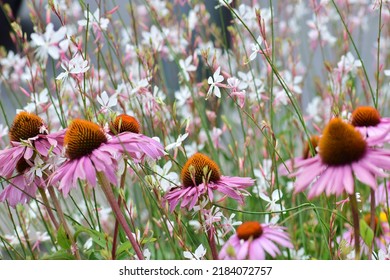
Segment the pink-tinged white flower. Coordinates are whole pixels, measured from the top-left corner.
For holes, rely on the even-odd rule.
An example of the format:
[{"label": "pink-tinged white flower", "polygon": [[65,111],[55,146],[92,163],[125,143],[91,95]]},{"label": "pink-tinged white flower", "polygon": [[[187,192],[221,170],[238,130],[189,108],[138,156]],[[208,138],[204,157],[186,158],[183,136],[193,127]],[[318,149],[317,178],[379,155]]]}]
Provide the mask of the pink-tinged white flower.
[{"label": "pink-tinged white flower", "polygon": [[263,82],[252,74],[250,71],[246,73],[239,71],[238,71],[237,75],[241,81],[240,85],[243,89],[247,89],[247,94],[249,99],[253,101],[257,101],[263,98],[262,93],[264,92],[265,86]]},{"label": "pink-tinged white flower", "polygon": [[193,260],[201,260],[205,255],[207,251],[203,246],[201,243],[197,249],[196,249],[194,253],[193,253],[189,251],[185,251],[184,250],[183,255],[186,259]]},{"label": "pink-tinged white flower", "polygon": [[133,94],[138,93],[142,93],[149,92],[149,89],[150,85],[147,79],[142,79],[135,83],[134,83],[135,85],[133,89],[132,89],[130,93]]},{"label": "pink-tinged white flower", "polygon": [[362,134],[363,138],[367,138],[376,139],[380,142],[381,138],[383,140],[382,143],[390,141],[390,124],[390,118],[382,118],[379,113],[375,108],[368,106],[360,106],[355,109],[352,114],[351,122],[354,127]]},{"label": "pink-tinged white flower", "polygon": [[390,246],[389,244],[386,250],[384,250],[380,249],[378,252],[378,259],[381,260],[390,260]]},{"label": "pink-tinged white flower", "polygon": [[311,158],[301,161],[295,165],[296,171],[290,175],[296,177],[295,186],[295,191],[300,192],[310,187],[308,198],[312,198],[321,194],[332,195],[330,194],[340,195],[345,191],[349,194],[355,193],[355,185],[354,178],[369,186],[375,190],[377,186],[376,176],[387,177],[383,170],[390,170],[390,152],[383,149],[370,147],[369,137],[366,142],[360,133],[351,125],[338,118],[333,118],[324,129],[323,134],[319,141],[318,150],[318,154]]},{"label": "pink-tinged white flower", "polygon": [[2,67],[2,78],[4,78],[4,80],[11,80],[11,82],[16,82],[21,80],[21,75],[26,67],[27,59],[26,57],[21,57],[20,54],[16,54],[12,51],[9,51],[6,57],[0,59],[0,64]]},{"label": "pink-tinged white flower", "polygon": [[284,227],[273,225],[261,224],[256,221],[248,221],[239,226],[236,232],[223,246],[219,254],[219,258],[223,260],[243,260],[247,259],[254,260],[262,260],[266,259],[266,254],[269,254],[272,258],[276,258],[281,252],[277,245],[287,248],[293,248],[293,246],[288,235],[285,231]]},{"label": "pink-tinged white flower", "polygon": [[215,9],[218,9],[222,7],[228,7],[232,4],[233,0],[218,0],[218,4],[215,7]]},{"label": "pink-tinged white flower", "polygon": [[89,28],[92,26],[95,33],[101,29],[102,30],[107,30],[108,25],[109,23],[109,19],[102,17],[101,17],[99,8],[97,8],[95,12],[93,14],[89,11],[84,11],[84,19],[78,21],[78,25],[84,27],[88,26]]},{"label": "pink-tinged white flower", "polygon": [[277,203],[283,196],[283,194],[282,192],[278,190],[274,190],[271,195],[271,197],[268,197],[266,194],[262,193],[259,194],[259,197],[265,201],[268,202],[266,206],[268,211],[274,212],[278,212],[282,210],[284,210],[284,208],[281,204],[281,202]]},{"label": "pink-tinged white flower", "polygon": [[5,126],[2,124],[0,124],[0,143],[4,143],[3,142],[2,138],[7,135],[8,135],[8,131],[9,131],[7,126]]},{"label": "pink-tinged white flower", "polygon": [[231,91],[230,93],[232,97],[237,97],[237,100],[240,107],[243,108],[243,107],[245,103],[245,97],[246,93],[245,89],[249,86],[247,84],[243,83],[238,79],[234,77],[232,77],[227,79],[227,89],[228,87]]},{"label": "pink-tinged white flower", "polygon": [[164,193],[165,192],[169,191],[171,188],[179,183],[179,177],[177,173],[170,171],[172,167],[172,163],[173,162],[169,161],[161,168],[158,164],[153,167],[153,171],[156,173],[148,178],[152,179],[151,180],[151,184],[154,186],[160,186]]},{"label": "pink-tinged white flower", "polygon": [[61,62],[61,67],[66,71],[61,73],[55,78],[58,80],[66,80],[69,76],[82,74],[88,71],[90,67],[89,65],[89,61],[84,59],[81,55],[81,54],[77,53],[69,62],[65,61]]},{"label": "pink-tinged white flower", "polygon": [[112,184],[116,185],[117,181],[116,174],[117,162],[118,154],[123,154],[129,156],[134,162],[139,163],[148,158],[156,159],[164,155],[163,148],[161,144],[155,140],[141,134],[133,132],[128,132],[136,126],[139,130],[139,124],[133,120],[134,118],[124,115],[119,115],[111,125],[112,133],[111,135],[105,133],[97,124],[84,120],[77,119],[72,122],[66,132],[64,142],[68,160],[53,173],[50,179],[50,184],[60,183],[58,188],[66,196],[72,188],[76,188],[78,179],[87,181],[92,187],[96,186],[96,172],[102,172]]},{"label": "pink-tinged white flower", "polygon": [[150,1],[149,1],[151,6],[160,16],[164,17],[168,15],[169,13],[169,11],[166,6],[166,1],[160,0],[152,0]]},{"label": "pink-tinged white flower", "polygon": [[191,64],[192,62],[192,56],[188,56],[185,60],[181,59],[179,61],[179,65],[182,70],[183,75],[185,80],[188,81],[190,80],[190,77],[188,72],[193,72],[197,69],[195,65]]},{"label": "pink-tinged white flower", "polygon": [[166,146],[166,148],[165,148],[167,151],[178,148],[182,146],[182,142],[187,138],[189,134],[187,133],[183,134],[183,135],[181,134],[179,135],[176,141]]},{"label": "pink-tinged white flower", "polygon": [[211,94],[214,94],[216,97],[221,98],[221,93],[219,87],[220,86],[219,83],[221,83],[224,79],[224,78],[221,74],[220,76],[221,67],[218,67],[216,71],[214,73],[212,77],[210,76],[208,79],[208,83],[210,86],[206,96],[206,99],[208,99]]},{"label": "pink-tinged white flower", "polygon": [[142,36],[143,40],[142,39],[142,44],[149,46],[152,46],[153,50],[156,51],[161,51],[164,45],[164,36],[166,36],[169,32],[169,31],[164,29],[163,32],[165,31],[166,34],[162,33],[155,25],[151,25],[150,32],[145,32],[147,31],[142,32]]},{"label": "pink-tinged white flower", "polygon": [[118,95],[114,94],[109,97],[106,91],[103,91],[100,96],[97,96],[97,100],[100,105],[101,105],[100,112],[103,113],[107,113],[107,112],[112,110],[111,108],[116,106],[117,104],[117,96]]},{"label": "pink-tinged white flower", "polygon": [[208,157],[200,153],[197,153],[188,159],[181,172],[181,177],[182,185],[179,187],[171,189],[165,196],[165,200],[168,201],[171,213],[181,201],[181,208],[185,207],[190,210],[204,198],[213,201],[214,196],[213,191],[216,191],[224,195],[224,197],[230,197],[242,204],[244,201],[244,195],[248,195],[248,192],[244,189],[251,186],[255,183],[253,179],[245,177],[238,177],[222,176],[217,164]]},{"label": "pink-tinged white flower", "polygon": [[337,40],[329,31],[327,25],[327,24],[329,20],[328,18],[324,16],[320,16],[320,17],[315,16],[312,20],[307,21],[307,25],[309,26],[310,30],[308,33],[308,36],[310,40],[310,45],[312,49],[314,49],[319,45],[324,46],[325,44],[329,44],[330,46],[334,45]]},{"label": "pink-tinged white flower", "polygon": [[67,46],[63,48],[60,48],[60,44],[64,39],[67,40],[65,36],[67,30],[65,26],[61,27],[58,31],[54,31],[54,26],[51,22],[46,26],[46,30],[44,34],[32,33],[31,36],[32,41],[31,43],[33,47],[36,47],[36,51],[37,58],[43,62],[46,62],[49,56],[56,60],[60,58],[60,53],[66,51]]},{"label": "pink-tinged white flower", "polygon": [[[302,76],[293,76],[291,72],[289,71],[285,71],[282,76],[283,76],[284,84],[290,91],[291,93],[296,94],[302,94],[302,90],[301,85],[303,78]],[[287,105],[289,98],[284,88],[281,88],[280,90],[275,93],[275,101],[282,103],[283,105]]]},{"label": "pink-tinged white flower", "polygon": [[350,73],[356,74],[358,68],[362,67],[361,61],[359,60],[355,60],[355,59],[351,52],[349,52],[345,55],[343,55],[337,65],[338,66],[336,70],[339,73],[343,75]]},{"label": "pink-tinged white flower", "polygon": [[266,42],[264,43],[265,45],[264,47],[261,47],[261,44],[263,44],[263,39],[259,36],[256,41],[256,42],[251,44],[251,49],[252,51],[249,57],[249,61],[252,61],[256,59],[258,53],[259,54],[263,54],[268,52],[271,50],[266,46]]},{"label": "pink-tinged white flower", "polygon": [[30,98],[31,102],[30,102],[23,108],[25,112],[26,111],[31,113],[36,112],[40,113],[45,111],[48,107],[49,99],[48,90],[49,89],[45,88],[40,92],[38,93],[34,92],[30,94]]},{"label": "pink-tinged white flower", "polygon": [[223,236],[224,236],[230,232],[232,231],[236,233],[235,226],[238,226],[242,224],[242,221],[236,221],[235,218],[236,214],[234,213],[233,213],[228,217],[230,218],[225,218],[227,217],[223,216],[223,220],[221,224],[222,227],[224,231]]}]

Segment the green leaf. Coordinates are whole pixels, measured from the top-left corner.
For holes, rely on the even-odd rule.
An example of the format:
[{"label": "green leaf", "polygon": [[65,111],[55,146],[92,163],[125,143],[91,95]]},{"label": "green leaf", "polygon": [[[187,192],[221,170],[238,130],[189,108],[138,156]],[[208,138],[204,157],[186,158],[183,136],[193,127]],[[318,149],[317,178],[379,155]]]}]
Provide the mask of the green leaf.
[{"label": "green leaf", "polygon": [[60,250],[50,255],[43,257],[43,260],[73,260],[76,258],[73,255],[66,250]]},{"label": "green leaf", "polygon": [[78,227],[75,233],[75,240],[77,240],[78,235],[82,233],[85,233],[92,238],[93,242],[102,248],[106,248],[107,246],[107,242],[108,242],[108,246],[111,247],[111,243],[107,237],[105,233],[102,233],[93,229],[86,228],[82,227]]},{"label": "green leaf", "polygon": [[367,224],[364,220],[365,219],[361,219],[360,222],[360,234],[362,238],[367,246],[371,247],[374,237],[374,233],[370,227]]},{"label": "green leaf", "polygon": [[71,245],[71,241],[70,241],[69,237],[65,231],[63,225],[61,224],[58,230],[57,235],[57,243],[64,249],[70,249]]}]

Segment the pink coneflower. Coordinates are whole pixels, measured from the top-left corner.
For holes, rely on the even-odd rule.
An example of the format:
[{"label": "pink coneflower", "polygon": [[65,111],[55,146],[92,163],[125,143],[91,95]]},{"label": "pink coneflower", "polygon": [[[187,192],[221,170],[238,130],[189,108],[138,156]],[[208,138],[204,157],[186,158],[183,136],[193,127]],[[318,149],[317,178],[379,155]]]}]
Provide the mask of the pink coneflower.
[{"label": "pink coneflower", "polygon": [[377,185],[376,176],[386,177],[387,176],[382,169],[390,170],[390,152],[382,149],[370,147],[369,138],[365,141],[360,133],[351,125],[344,122],[339,118],[333,118],[325,128],[322,136],[319,141],[319,153],[315,156],[302,161],[296,164],[297,171],[290,176],[296,177],[295,188],[296,193],[302,191],[311,186],[309,194],[310,199],[325,192],[327,196],[333,194],[340,195],[344,190],[349,194],[354,194],[354,176],[360,181],[375,189]]},{"label": "pink coneflower", "polygon": [[50,179],[50,183],[53,184],[60,181],[59,189],[67,196],[71,188],[76,188],[78,179],[85,180],[92,186],[96,186],[96,172],[100,172],[104,173],[110,183],[117,184],[116,171],[117,166],[116,155],[124,153],[128,154],[136,160],[140,161],[146,156],[153,158],[157,158],[163,155],[163,148],[161,144],[150,138],[147,139],[143,136],[139,134],[124,132],[112,136],[105,134],[103,130],[96,124],[85,120],[75,119],[66,131],[64,142],[66,150],[67,161],[55,171]]},{"label": "pink coneflower", "polygon": [[60,154],[63,142],[64,134],[60,132],[52,134],[47,134],[47,130],[42,119],[39,117],[33,114],[25,112],[20,112],[15,118],[9,132],[9,136],[11,143],[11,147],[4,150],[0,151],[0,176],[8,178],[12,175],[18,164],[21,164],[22,161],[28,163],[31,167],[36,150],[41,156],[45,157],[49,155],[49,150],[56,154]]},{"label": "pink coneflower", "polygon": [[[47,130],[42,119],[34,114],[24,112],[20,112],[15,118],[9,132],[9,136],[11,143],[11,147],[4,150],[0,151],[0,176],[11,180],[0,196],[0,201],[8,201],[12,207],[19,203],[25,203],[29,201],[31,197],[35,197],[35,194],[38,187],[45,187],[43,178],[35,176],[28,176],[28,173],[34,165],[34,159],[38,156],[45,158],[51,153],[60,154],[63,142],[64,134],[60,132],[59,133],[47,134]],[[16,172],[16,177],[13,177]]]},{"label": "pink coneflower", "polygon": [[154,139],[144,135],[140,133],[141,129],[139,122],[133,117],[125,114],[120,114],[110,125],[110,134],[113,135],[109,141],[111,145],[115,145],[115,146],[120,152],[124,154],[129,155],[134,162],[139,163],[143,161],[148,158],[152,159],[156,159],[161,157],[165,154],[163,146],[159,142]]},{"label": "pink coneflower", "polygon": [[375,108],[368,106],[362,106],[355,109],[352,114],[352,118],[351,122],[354,127],[362,134],[364,138],[388,138],[382,141],[390,141],[389,137],[385,137],[390,133],[390,118],[381,118],[380,114]]},{"label": "pink coneflower", "polygon": [[254,184],[254,180],[246,177],[238,177],[222,176],[217,164],[208,157],[198,152],[188,159],[181,172],[181,176],[182,186],[172,189],[166,194],[165,199],[169,202],[170,210],[172,212],[182,199],[181,207],[186,207],[190,210],[193,208],[202,196],[208,196],[209,201],[213,201],[213,191],[215,190],[224,194],[224,195],[235,199],[242,204],[244,195],[242,195],[248,193],[244,189]]},{"label": "pink coneflower", "polygon": [[219,259],[230,260],[234,259],[239,260],[249,259],[252,260],[264,260],[267,252],[270,256],[274,258],[282,253],[277,246],[278,245],[288,248],[293,248],[293,246],[288,235],[285,231],[285,228],[279,226],[262,224],[256,221],[249,221],[243,223],[238,227],[236,232],[224,245],[219,254]]}]

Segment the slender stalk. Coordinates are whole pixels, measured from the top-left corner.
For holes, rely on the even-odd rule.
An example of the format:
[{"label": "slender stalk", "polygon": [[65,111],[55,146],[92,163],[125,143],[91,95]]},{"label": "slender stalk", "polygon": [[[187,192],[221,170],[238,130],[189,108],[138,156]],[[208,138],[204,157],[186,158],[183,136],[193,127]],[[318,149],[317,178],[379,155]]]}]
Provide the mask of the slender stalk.
[{"label": "slender stalk", "polygon": [[46,194],[44,190],[40,188],[38,188],[39,191],[41,195],[42,199],[47,211],[50,218],[56,230],[58,231],[59,227],[59,225],[56,219],[52,210],[48,199]]},{"label": "slender stalk", "polygon": [[377,110],[379,95],[379,78],[380,60],[380,41],[381,37],[382,21],[381,19],[382,15],[382,5],[383,5],[382,1],[379,1],[379,16],[378,29],[377,48],[377,60],[376,79],[376,100],[377,102],[373,105],[377,105],[375,107]]},{"label": "slender stalk", "polygon": [[110,184],[105,176],[102,172],[97,172],[97,174],[98,180],[107,199],[117,219],[121,225],[127,236],[138,258],[138,259],[143,260],[144,258],[139,245],[136,241],[124,216],[120,209],[119,205],[118,204],[115,199],[115,197]]},{"label": "slender stalk", "polygon": [[71,243],[72,248],[72,252],[75,255],[76,259],[80,260],[81,258],[78,249],[77,245],[70,230],[61,207],[59,200],[58,200],[53,187],[49,185],[48,190],[51,198],[57,211],[58,216],[62,225],[63,225],[65,231]]},{"label": "slender stalk", "polygon": [[[116,246],[118,235],[119,227],[119,223],[117,218],[115,221],[114,232],[112,250],[112,259],[114,260],[116,257]],[[125,162],[125,168],[123,174],[121,175],[120,188],[122,191],[124,188],[127,170],[126,165],[126,160]],[[119,194],[117,202],[120,209],[121,208],[121,204],[123,200],[122,196],[120,195]]]},{"label": "slender stalk", "polygon": [[208,240],[212,255],[212,256],[214,260],[218,260],[218,253],[215,241],[214,231],[214,227],[212,225],[208,231]]},{"label": "slender stalk", "polygon": [[[376,231],[375,222],[376,211],[375,202],[375,192],[372,188],[371,190],[370,213],[370,227],[372,230],[375,236]],[[368,258],[371,259],[372,259],[372,254],[374,242],[372,242],[370,247],[369,248]]]},{"label": "slender stalk", "polygon": [[360,230],[359,217],[359,213],[357,205],[356,197],[355,192],[351,195],[349,195],[350,202],[353,220],[354,234],[355,254],[355,259],[358,260],[360,259]]}]

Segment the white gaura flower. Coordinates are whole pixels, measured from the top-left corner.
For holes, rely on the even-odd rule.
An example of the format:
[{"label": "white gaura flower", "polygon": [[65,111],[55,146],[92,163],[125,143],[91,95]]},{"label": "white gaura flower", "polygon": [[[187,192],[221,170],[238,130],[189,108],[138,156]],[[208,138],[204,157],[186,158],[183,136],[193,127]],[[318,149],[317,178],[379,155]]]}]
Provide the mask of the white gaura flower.
[{"label": "white gaura flower", "polygon": [[282,203],[276,203],[283,197],[283,193],[282,192],[278,190],[274,190],[271,195],[271,198],[266,195],[267,194],[261,193],[259,194],[260,198],[269,203],[266,206],[269,211],[274,212],[284,210],[284,207],[280,204]]},{"label": "white gaura flower", "polygon": [[150,260],[151,254],[150,250],[147,248],[143,251],[143,255],[145,259],[146,260]]},{"label": "white gaura flower", "polygon": [[168,151],[172,149],[175,149],[181,146],[183,141],[187,138],[189,134],[187,133],[183,134],[185,135],[180,134],[177,139],[176,142],[170,143],[172,144],[167,145],[165,149]]},{"label": "white gaura flower", "polygon": [[340,73],[345,74],[349,73],[356,74],[358,68],[362,67],[361,61],[355,59],[351,52],[349,52],[345,55],[343,55],[337,65],[337,71]]},{"label": "white gaura flower", "polygon": [[221,96],[221,95],[218,83],[221,83],[224,79],[224,78],[221,74],[220,76],[221,67],[218,67],[216,71],[214,73],[212,77],[211,75],[208,79],[208,83],[210,86],[206,96],[206,101],[212,93],[217,97],[220,98]]},{"label": "white gaura flower", "polygon": [[117,96],[116,94],[112,95],[109,97],[106,91],[103,91],[100,96],[97,96],[97,100],[98,102],[101,106],[100,112],[106,113],[106,112],[111,110],[111,108],[116,106],[117,104]]},{"label": "white gaura flower", "polygon": [[205,255],[207,250],[204,248],[202,244],[195,250],[194,254],[193,252],[187,251],[183,252],[183,256],[187,259],[194,260],[201,260]]},{"label": "white gaura flower", "polygon": [[69,40],[65,38],[67,30],[65,26],[60,28],[56,31],[54,31],[54,26],[51,22],[46,26],[46,30],[44,34],[32,33],[31,36],[32,41],[31,45],[36,48],[35,52],[38,59],[45,63],[49,56],[56,60],[59,59],[61,51],[65,51],[67,47],[67,44],[60,44],[64,41]]},{"label": "white gaura flower", "polygon": [[65,61],[61,62],[61,67],[66,71],[61,73],[55,78],[58,80],[63,80],[67,79],[70,74],[71,74],[75,75],[84,73],[88,71],[90,67],[89,65],[89,61],[84,59],[81,55],[81,54],[77,53],[69,62]]},{"label": "white gaura flower", "polygon": [[102,17],[100,17],[100,10],[98,7],[95,12],[93,14],[89,11],[84,11],[84,15],[85,19],[81,20],[78,21],[78,25],[83,27],[88,25],[89,29],[92,26],[95,32],[100,28],[100,29],[105,30],[107,29],[109,23],[109,19]]},{"label": "white gaura flower", "polygon": [[181,59],[179,61],[179,65],[183,72],[184,79],[187,81],[189,81],[190,77],[188,72],[192,72],[197,70],[195,69],[197,69],[195,65],[191,64],[192,62],[192,56],[188,56],[185,60]]},{"label": "white gaura flower", "polygon": [[0,138],[4,137],[4,136],[8,135],[8,131],[9,131],[8,127],[3,125],[4,124],[0,124]]},{"label": "white gaura flower", "polygon": [[161,168],[160,166],[156,165],[155,165],[153,169],[156,175],[152,176],[151,175],[152,184],[155,185],[159,185],[164,192],[166,192],[170,190],[173,185],[175,185],[179,184],[179,176],[178,174],[174,172],[170,172],[170,171],[172,167],[172,163],[173,162],[169,161]]}]

